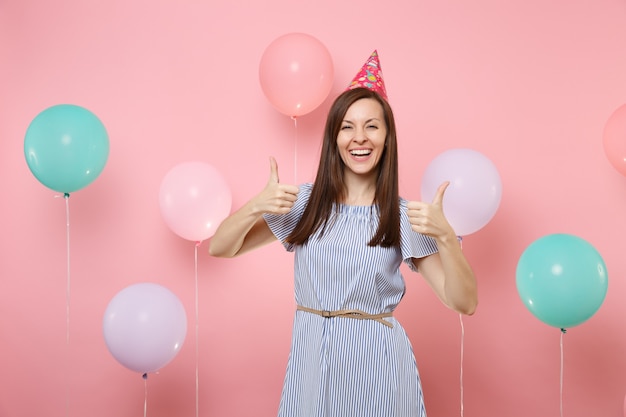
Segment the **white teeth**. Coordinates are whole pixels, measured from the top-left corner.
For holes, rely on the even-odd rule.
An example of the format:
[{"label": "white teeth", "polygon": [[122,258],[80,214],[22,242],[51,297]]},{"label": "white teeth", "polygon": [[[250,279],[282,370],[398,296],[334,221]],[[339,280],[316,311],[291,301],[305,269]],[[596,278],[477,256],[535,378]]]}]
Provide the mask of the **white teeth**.
[{"label": "white teeth", "polygon": [[351,154],[357,156],[362,156],[369,155],[371,152],[371,150],[360,149],[358,150],[354,150],[350,151]]}]

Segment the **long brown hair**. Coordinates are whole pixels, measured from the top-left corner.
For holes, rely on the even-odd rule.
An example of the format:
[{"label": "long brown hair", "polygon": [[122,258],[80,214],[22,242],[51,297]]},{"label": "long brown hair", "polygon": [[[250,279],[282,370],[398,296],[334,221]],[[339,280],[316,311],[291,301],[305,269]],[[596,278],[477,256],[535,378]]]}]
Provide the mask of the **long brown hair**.
[{"label": "long brown hair", "polygon": [[301,219],[285,241],[299,245],[306,243],[311,235],[320,228],[323,233],[333,212],[333,207],[342,203],[345,196],[344,171],[345,165],[340,156],[337,145],[337,138],[346,112],[353,103],[362,99],[373,99],[382,105],[387,131],[385,146],[379,165],[374,201],[378,208],[380,219],[378,229],[367,245],[387,247],[398,246],[400,241],[400,228],[397,143],[395,121],[391,107],[377,92],[364,88],[355,88],[344,92],[336,98],[329,111],[324,132],[322,149],[317,173],[308,204]]}]

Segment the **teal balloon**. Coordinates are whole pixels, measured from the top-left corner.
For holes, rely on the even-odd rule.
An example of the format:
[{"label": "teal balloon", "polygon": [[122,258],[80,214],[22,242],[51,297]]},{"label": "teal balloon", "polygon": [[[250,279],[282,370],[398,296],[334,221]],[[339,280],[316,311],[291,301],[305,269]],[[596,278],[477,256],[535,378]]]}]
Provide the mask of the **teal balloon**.
[{"label": "teal balloon", "polygon": [[516,284],[519,295],[528,310],[540,320],[551,326],[563,329],[574,327],[584,322],[594,315],[604,302],[608,287],[608,277],[605,263],[596,249],[584,239],[569,234],[550,234],[535,241],[521,254],[516,271]]},{"label": "teal balloon", "polygon": [[105,127],[98,117],[88,110],[80,106],[68,104],[60,104],[45,109],[32,120],[25,134],[24,147],[25,158],[31,172],[43,185],[58,192],[69,193],[82,189],[91,183],[100,175],[106,164],[109,153],[109,139]]}]

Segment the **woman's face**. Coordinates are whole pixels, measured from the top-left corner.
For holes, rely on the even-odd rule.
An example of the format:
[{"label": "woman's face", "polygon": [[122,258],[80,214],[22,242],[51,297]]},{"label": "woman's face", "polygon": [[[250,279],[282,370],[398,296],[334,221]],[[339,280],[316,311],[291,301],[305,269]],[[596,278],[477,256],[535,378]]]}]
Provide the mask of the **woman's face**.
[{"label": "woman's face", "polygon": [[380,103],[374,99],[366,98],[354,102],[348,109],[342,122],[337,139],[337,146],[341,157],[347,169],[358,175],[366,175],[375,172],[384,150],[387,133],[387,127],[385,122],[383,109]]}]

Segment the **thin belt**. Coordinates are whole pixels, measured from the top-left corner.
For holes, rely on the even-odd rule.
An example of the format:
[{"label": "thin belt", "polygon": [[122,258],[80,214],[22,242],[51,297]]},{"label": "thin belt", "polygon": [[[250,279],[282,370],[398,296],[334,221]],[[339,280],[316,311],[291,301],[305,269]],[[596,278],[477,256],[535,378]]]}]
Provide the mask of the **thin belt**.
[{"label": "thin belt", "polygon": [[327,318],[336,317],[344,317],[365,320],[373,320],[392,328],[394,324],[382,319],[388,317],[392,317],[393,313],[392,312],[388,312],[377,314],[371,314],[358,310],[354,309],[336,310],[332,311],[324,310],[318,310],[297,305],[297,310],[308,312]]}]

